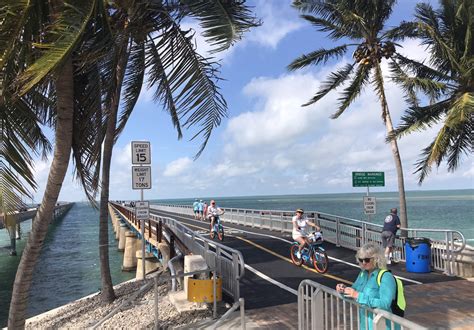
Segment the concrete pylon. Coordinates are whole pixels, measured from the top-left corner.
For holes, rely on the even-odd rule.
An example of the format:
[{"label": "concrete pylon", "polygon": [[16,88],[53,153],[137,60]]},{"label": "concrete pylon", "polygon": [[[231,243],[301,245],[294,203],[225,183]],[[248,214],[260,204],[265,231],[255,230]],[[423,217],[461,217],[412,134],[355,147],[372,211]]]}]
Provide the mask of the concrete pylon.
[{"label": "concrete pylon", "polygon": [[120,226],[122,222],[117,218],[116,221],[114,228],[115,234],[115,239],[118,240],[119,240],[120,230]]},{"label": "concrete pylon", "polygon": [[118,251],[124,251],[125,247],[126,239],[125,234],[128,229],[128,227],[124,224],[123,223],[120,225],[119,240],[118,247]]},{"label": "concrete pylon", "polygon": [[[148,274],[154,271],[159,268],[159,263],[158,259],[156,259],[154,255],[150,253],[145,253],[145,273]],[[143,279],[143,275],[142,264],[143,260],[142,256],[142,252],[141,250],[136,252],[137,265],[136,272],[136,279],[139,280]]]},{"label": "concrete pylon", "polygon": [[137,239],[135,234],[134,233],[130,231],[126,231],[125,236],[125,245],[124,256],[123,260],[122,271],[131,271],[135,270],[137,264],[136,253],[136,243]]},{"label": "concrete pylon", "polygon": [[168,262],[170,259],[170,250],[169,246],[165,243],[158,243],[158,249],[160,252],[162,256],[162,265],[164,270],[166,270],[168,266]]}]

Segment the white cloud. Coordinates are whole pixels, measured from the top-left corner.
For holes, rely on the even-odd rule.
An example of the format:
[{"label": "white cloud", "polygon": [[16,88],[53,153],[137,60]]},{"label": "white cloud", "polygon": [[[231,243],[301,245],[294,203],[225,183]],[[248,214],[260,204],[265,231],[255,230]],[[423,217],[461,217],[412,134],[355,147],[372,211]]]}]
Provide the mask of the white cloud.
[{"label": "white cloud", "polygon": [[248,36],[248,40],[266,47],[276,48],[279,42],[285,37],[291,33],[299,29],[303,26],[302,20],[298,18],[296,10],[288,10],[286,6],[288,4],[282,5],[281,0],[272,1],[264,0],[259,0],[255,8],[257,17],[261,19],[263,23],[262,26],[252,29]]},{"label": "white cloud", "polygon": [[183,157],[169,163],[166,167],[164,171],[163,175],[167,177],[172,177],[177,176],[182,174],[189,169],[192,165],[192,160],[188,157]]}]

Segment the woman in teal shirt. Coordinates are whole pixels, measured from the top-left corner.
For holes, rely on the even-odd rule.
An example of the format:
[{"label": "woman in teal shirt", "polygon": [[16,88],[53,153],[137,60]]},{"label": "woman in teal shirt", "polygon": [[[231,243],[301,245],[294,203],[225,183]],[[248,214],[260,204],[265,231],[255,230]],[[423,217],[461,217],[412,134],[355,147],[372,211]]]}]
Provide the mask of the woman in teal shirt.
[{"label": "woman in teal shirt", "polygon": [[[361,270],[356,280],[350,288],[341,283],[336,286],[337,291],[344,294],[344,296],[355,300],[359,303],[367,306],[373,309],[377,308],[391,312],[391,304],[396,294],[396,283],[392,274],[388,272],[382,276],[380,287],[377,282],[377,275],[380,269],[386,269],[386,259],[382,250],[379,246],[371,243],[367,243],[358,250],[356,254],[356,258],[359,263]],[[366,312],[364,308],[359,308],[360,329],[372,329],[373,313],[367,312],[367,321],[366,318]],[[390,322],[386,321],[387,329],[390,329]]]}]

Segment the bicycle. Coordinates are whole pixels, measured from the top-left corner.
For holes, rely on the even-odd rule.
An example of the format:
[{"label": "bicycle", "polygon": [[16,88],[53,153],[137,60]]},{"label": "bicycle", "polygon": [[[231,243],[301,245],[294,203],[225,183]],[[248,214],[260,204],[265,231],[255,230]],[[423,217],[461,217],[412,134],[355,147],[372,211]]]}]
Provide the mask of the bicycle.
[{"label": "bicycle", "polygon": [[308,246],[302,249],[300,257],[296,256],[299,249],[299,242],[294,242],[290,248],[290,253],[292,261],[295,265],[300,266],[305,262],[311,261],[313,265],[317,272],[323,274],[327,272],[329,267],[329,259],[325,250],[321,245],[323,241],[321,234],[318,238],[317,233],[313,233],[307,237],[312,241]]},{"label": "bicycle", "polygon": [[217,232],[217,236],[220,241],[223,241],[224,239],[224,229],[222,225],[220,220],[220,216],[218,214],[214,214],[213,217],[215,218],[214,222],[214,226],[211,225],[210,231],[210,235],[211,239],[214,239]]}]

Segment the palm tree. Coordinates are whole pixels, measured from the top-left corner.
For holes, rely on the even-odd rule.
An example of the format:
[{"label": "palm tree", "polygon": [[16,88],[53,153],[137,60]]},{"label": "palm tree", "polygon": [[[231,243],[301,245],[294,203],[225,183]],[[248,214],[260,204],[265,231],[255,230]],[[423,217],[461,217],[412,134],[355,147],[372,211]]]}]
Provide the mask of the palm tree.
[{"label": "palm tree", "polygon": [[[226,104],[215,83],[218,79],[216,65],[198,54],[194,46],[194,33],[181,28],[181,20],[185,17],[192,17],[200,21],[204,29],[204,34],[215,47],[215,51],[227,49],[251,27],[258,25],[243,1],[215,1],[171,1],[166,3],[145,1],[117,2],[110,4],[110,20],[112,29],[115,35],[115,42],[106,61],[109,65],[107,80],[109,82],[105,99],[107,119],[107,126],[103,149],[103,160],[101,182],[99,244],[102,285],[101,296],[103,301],[111,302],[114,297],[108,262],[108,211],[110,167],[114,143],[125,126],[133,110],[141,91],[145,77],[145,71],[148,71],[148,87],[155,90],[155,98],[170,115],[178,134],[178,138],[182,138],[181,120],[186,128],[196,125],[201,127],[193,139],[200,135],[204,136],[204,141],[196,157],[202,152],[214,128],[220,124],[222,117],[226,115]],[[118,111],[121,98],[123,103],[122,112],[117,124]]]},{"label": "palm tree", "polygon": [[[46,123],[55,127],[55,145],[53,159],[42,203],[33,222],[33,227],[16,273],[9,313],[8,327],[12,329],[24,328],[27,299],[34,268],[41,249],[68,166],[72,149],[76,167],[76,173],[84,187],[88,196],[92,199],[98,182],[94,177],[94,167],[99,163],[92,158],[91,149],[88,145],[91,131],[98,130],[96,114],[86,111],[78,104],[84,94],[75,87],[84,82],[88,66],[84,66],[76,60],[81,54],[74,51],[80,46],[87,46],[83,38],[86,33],[99,34],[102,24],[96,13],[101,13],[101,1],[82,1],[73,5],[69,2],[49,1],[32,2],[20,1],[17,10],[9,10],[18,3],[14,1],[6,2],[7,24],[2,24],[0,39],[9,41],[2,44],[6,61],[16,61],[19,66],[19,76],[12,92],[15,101],[31,93],[38,93],[50,105],[46,114]],[[75,78],[74,72],[83,74]],[[90,116],[80,118],[84,113]],[[2,85],[3,91],[9,86]],[[32,107],[37,102],[32,100]],[[94,79],[86,79],[91,83]]]},{"label": "palm tree", "polygon": [[[439,122],[444,122],[431,144],[423,150],[421,159],[416,163],[417,167],[415,173],[419,173],[420,185],[429,173],[433,164],[440,165],[442,161],[446,159],[449,171],[454,171],[460,163],[463,154],[470,155],[474,149],[474,39],[473,32],[474,2],[466,0],[441,1],[439,10],[435,10],[428,4],[423,3],[417,5],[415,17],[416,21],[402,23],[399,28],[392,30],[392,37],[402,39],[408,36],[421,39],[422,44],[427,46],[430,54],[428,65],[410,60],[400,55],[396,57],[397,62],[392,63],[391,68],[395,79],[404,89],[408,96],[407,100],[412,107],[402,116],[400,125],[392,133],[392,138],[397,138],[415,131],[424,130]],[[430,105],[420,106],[416,92],[421,92],[429,97]]]},{"label": "palm tree", "polygon": [[[314,15],[305,14],[301,16],[316,27],[318,31],[327,32],[330,39],[334,40],[347,39],[350,43],[339,45],[331,49],[320,49],[301,56],[294,60],[289,66],[289,70],[296,70],[312,65],[324,64],[331,58],[341,58],[351,48],[355,48],[353,55],[353,62],[349,63],[329,75],[317,93],[304,106],[314,104],[329,93],[347,82],[340,94],[338,110],[330,117],[336,119],[353,103],[366,85],[370,83],[373,87],[380,101],[382,119],[386,127],[387,135],[392,134],[393,126],[387,102],[381,64],[383,57],[390,58],[396,53],[395,44],[388,38],[383,26],[392,12],[395,0],[380,1],[374,0],[353,1],[349,0],[328,0],[324,1],[314,0],[295,0],[293,6],[303,13],[309,13]],[[395,139],[391,139],[390,144],[397,172],[400,209],[400,218],[402,227],[408,228],[406,208],[406,203],[403,172],[399,149]]]}]

